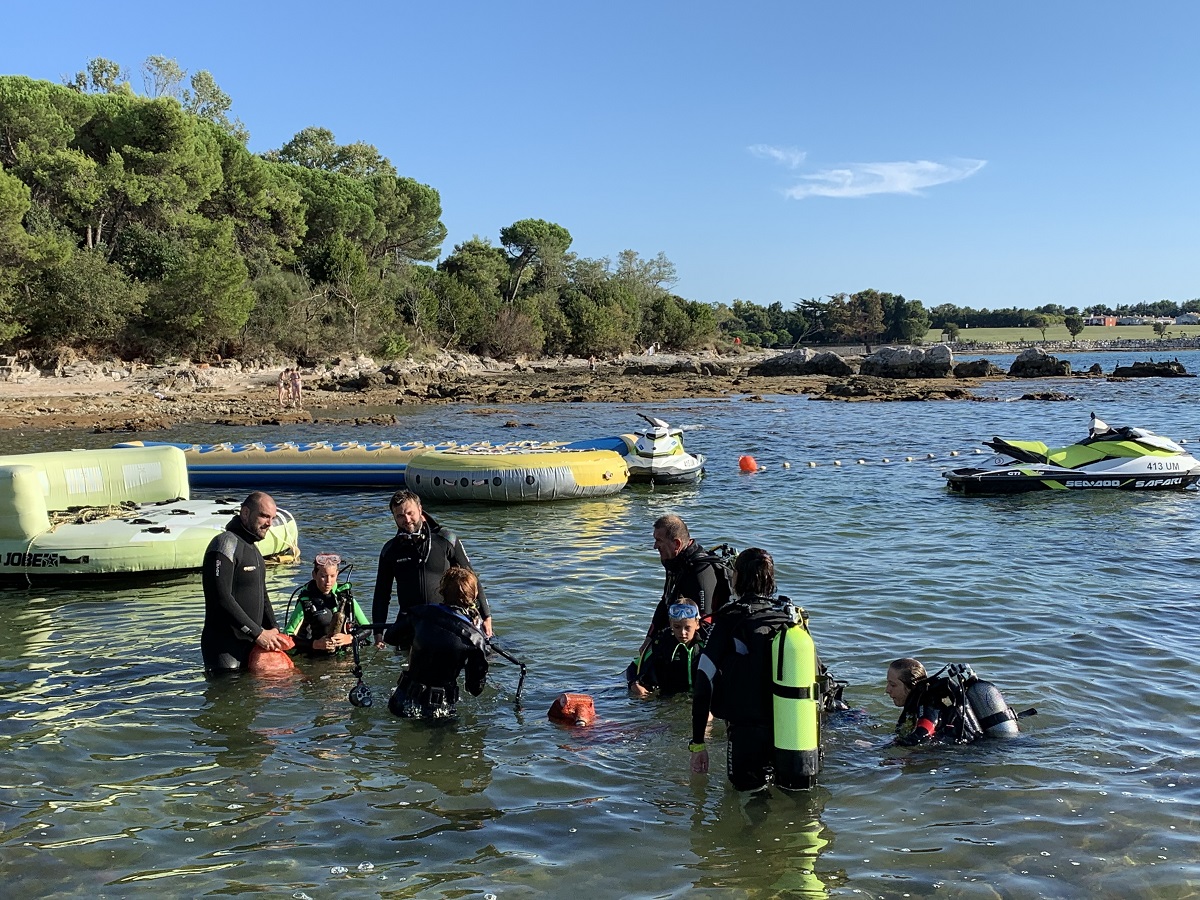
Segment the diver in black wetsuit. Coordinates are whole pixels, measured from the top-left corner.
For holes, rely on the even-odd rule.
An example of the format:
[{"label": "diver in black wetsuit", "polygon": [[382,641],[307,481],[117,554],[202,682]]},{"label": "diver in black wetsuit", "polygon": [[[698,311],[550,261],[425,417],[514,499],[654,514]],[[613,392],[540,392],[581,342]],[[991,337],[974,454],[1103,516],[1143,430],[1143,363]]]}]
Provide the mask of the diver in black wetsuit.
[{"label": "diver in black wetsuit", "polygon": [[712,632],[700,658],[693,696],[690,770],[700,775],[709,772],[709,757],[704,738],[711,716],[725,719],[728,739],[727,776],[736,790],[758,790],[775,781],[775,762],[771,638],[791,620],[777,600],[773,557],[761,548],[750,548],[739,554],[733,567],[737,600],[724,605],[715,615]]},{"label": "diver in black wetsuit", "polygon": [[727,600],[728,596],[720,596],[720,581],[711,559],[702,546],[691,538],[687,526],[679,516],[665,515],[656,520],[653,527],[654,544],[666,573],[662,596],[655,610],[651,626],[651,633],[669,626],[668,607],[684,599],[689,599],[699,607],[702,618],[709,621],[718,604]]},{"label": "diver in black wetsuit", "polygon": [[[971,743],[982,737],[1006,737],[1018,734],[1017,713],[1011,709],[995,685],[978,678],[970,667],[962,664],[947,666],[933,676],[928,675],[923,664],[915,658],[905,657],[892,662],[887,672],[886,693],[895,705],[902,708],[896,727],[893,743],[899,746],[913,746],[929,743]],[[1033,709],[1021,715],[1036,713]]]},{"label": "diver in black wetsuit", "polygon": [[630,690],[635,696],[648,697],[656,688],[663,696],[692,690],[700,658],[712,627],[702,622],[698,608],[689,599],[669,606],[670,628],[657,632],[652,639],[649,647],[637,662],[629,683]]},{"label": "diver in black wetsuit", "polygon": [[400,676],[397,687],[389,700],[389,709],[397,716],[413,718],[442,718],[453,716],[459,696],[458,677],[465,670],[465,687],[475,697],[482,692],[488,670],[486,639],[479,627],[480,619],[475,603],[478,583],[473,571],[463,567],[451,567],[439,581],[444,604],[413,606],[408,615],[413,635],[407,670]]},{"label": "diver in black wetsuit", "polygon": [[[420,498],[410,490],[399,490],[392,496],[389,506],[398,529],[396,536],[385,544],[380,555],[372,604],[372,622],[378,626],[389,619],[392,590],[396,585],[399,612],[396,620],[386,635],[380,630],[375,631],[376,647],[383,650],[389,642],[405,649],[412,636],[406,613],[418,605],[440,603],[439,582],[446,571],[454,566],[471,568],[467,553],[455,535],[423,512]],[[482,619],[480,625],[486,636],[492,636],[492,621],[490,608],[481,586],[476,603]]]},{"label": "diver in black wetsuit", "polygon": [[257,491],[250,494],[240,507],[239,514],[227,524],[226,530],[212,539],[206,551],[202,566],[202,581],[205,600],[205,618],[201,638],[201,648],[206,672],[217,673],[241,670],[255,644],[266,650],[280,649],[283,643],[266,589],[264,559],[255,544],[266,536],[277,511],[276,503],[268,494]]}]

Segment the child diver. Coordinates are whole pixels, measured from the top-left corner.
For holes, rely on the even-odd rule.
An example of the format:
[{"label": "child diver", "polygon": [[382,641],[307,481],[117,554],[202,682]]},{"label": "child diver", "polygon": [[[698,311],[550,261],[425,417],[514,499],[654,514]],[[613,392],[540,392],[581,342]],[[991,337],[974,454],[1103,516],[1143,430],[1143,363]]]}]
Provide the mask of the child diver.
[{"label": "child diver", "polygon": [[453,566],[445,572],[438,585],[444,603],[412,606],[408,611],[413,633],[408,665],[389,701],[389,708],[394,715],[407,718],[447,718],[455,715],[459,697],[458,676],[465,670],[465,687],[474,697],[482,693],[488,671],[487,640],[482,630],[482,618],[476,602],[479,591],[478,581],[473,571],[465,567]]},{"label": "child diver", "polygon": [[656,687],[663,696],[691,691],[700,657],[709,637],[712,625],[702,623],[698,606],[690,599],[682,598],[668,608],[669,628],[656,632],[648,647],[626,673],[630,690],[635,697],[648,697]]},{"label": "child diver", "polygon": [[352,595],[350,582],[337,583],[342,559],[335,553],[318,553],[314,559],[312,579],[300,589],[296,602],[283,629],[283,633],[293,636],[298,649],[310,655],[323,655],[336,653],[349,647],[355,639],[354,633],[355,627],[371,624]]}]

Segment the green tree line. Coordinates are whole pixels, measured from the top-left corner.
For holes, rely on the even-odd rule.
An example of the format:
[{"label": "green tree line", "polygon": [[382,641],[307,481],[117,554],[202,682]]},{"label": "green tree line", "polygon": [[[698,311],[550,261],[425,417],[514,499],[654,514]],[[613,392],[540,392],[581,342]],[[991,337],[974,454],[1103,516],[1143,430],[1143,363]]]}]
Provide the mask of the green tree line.
[{"label": "green tree line", "polygon": [[792,304],[702,303],[675,295],[676,268],[662,253],[648,259],[629,249],[612,258],[588,259],[571,252],[572,235],[560,224],[530,217],[498,229],[497,242],[476,235],[441,256],[446,235],[438,190],[399,174],[391,162],[369,143],[338,144],[329,129],[308,126],[279,148],[258,155],[247,150],[247,127],[229,116],[231,101],[206,70],[190,76],[172,59],[151,56],[141,67],[144,92],[135,91],[126,70],[101,58],[61,84],[14,76],[0,76],[0,348],[50,354],[60,348],[133,357],[284,354],[310,360],[351,349],[397,358],[419,348],[453,348],[498,357],[550,355],[611,355],[656,343],[665,349],[689,349],[736,341],[748,346],[787,347],[802,342],[919,342],[931,323],[920,301],[871,290]]},{"label": "green tree line", "polygon": [[944,304],[933,306],[929,311],[932,327],[945,331],[955,331],[962,328],[996,328],[1029,327],[1042,329],[1054,324],[1066,323],[1073,319],[1080,319],[1079,330],[1085,317],[1096,315],[1118,316],[1171,317],[1200,310],[1200,298],[1179,302],[1164,300],[1117,306],[1094,305],[1083,308],[1074,306],[1066,307],[1056,304],[1050,304],[1030,309],[1006,308],[991,310]]}]

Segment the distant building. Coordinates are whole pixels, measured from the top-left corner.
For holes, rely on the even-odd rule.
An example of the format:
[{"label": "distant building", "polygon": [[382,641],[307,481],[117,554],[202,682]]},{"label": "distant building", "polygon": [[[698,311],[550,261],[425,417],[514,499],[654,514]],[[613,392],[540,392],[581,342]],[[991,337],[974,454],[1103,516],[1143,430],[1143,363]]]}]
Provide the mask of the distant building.
[{"label": "distant building", "polygon": [[1174,318],[1174,324],[1181,325],[1200,324],[1200,312],[1186,312]]},{"label": "distant building", "polygon": [[1144,317],[1136,316],[1122,316],[1115,321],[1117,325],[1143,325],[1147,322]]},{"label": "distant building", "polygon": [[1084,319],[1084,324],[1088,326],[1101,326],[1112,327],[1117,325],[1117,317],[1106,315],[1092,315]]}]

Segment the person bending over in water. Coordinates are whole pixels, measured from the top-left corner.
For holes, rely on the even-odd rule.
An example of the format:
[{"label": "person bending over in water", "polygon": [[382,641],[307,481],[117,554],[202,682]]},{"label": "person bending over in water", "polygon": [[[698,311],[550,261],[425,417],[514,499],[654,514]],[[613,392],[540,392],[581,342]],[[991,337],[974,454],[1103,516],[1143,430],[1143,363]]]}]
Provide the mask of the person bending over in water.
[{"label": "person bending over in water", "polygon": [[414,606],[409,612],[413,635],[407,670],[400,676],[397,687],[389,701],[389,709],[397,716],[412,718],[443,718],[453,716],[459,696],[458,677],[465,670],[465,687],[474,697],[482,693],[488,670],[486,637],[481,629],[482,619],[476,603],[478,584],[475,574],[469,568],[454,566],[447,570],[440,580],[439,587],[443,600],[442,604]]},{"label": "person bending over in water", "polygon": [[352,593],[350,583],[337,583],[341,559],[336,553],[319,553],[315,556],[312,578],[300,591],[295,605],[282,632],[294,636],[297,648],[309,654],[322,655],[346,649],[353,643],[355,626],[364,626],[370,624]]},{"label": "person bending over in water", "polygon": [[670,628],[655,633],[650,645],[639,659],[635,676],[629,683],[630,691],[637,697],[648,697],[656,687],[662,695],[691,691],[702,651],[712,627],[701,622],[699,607],[687,598],[669,606],[668,612]]}]

